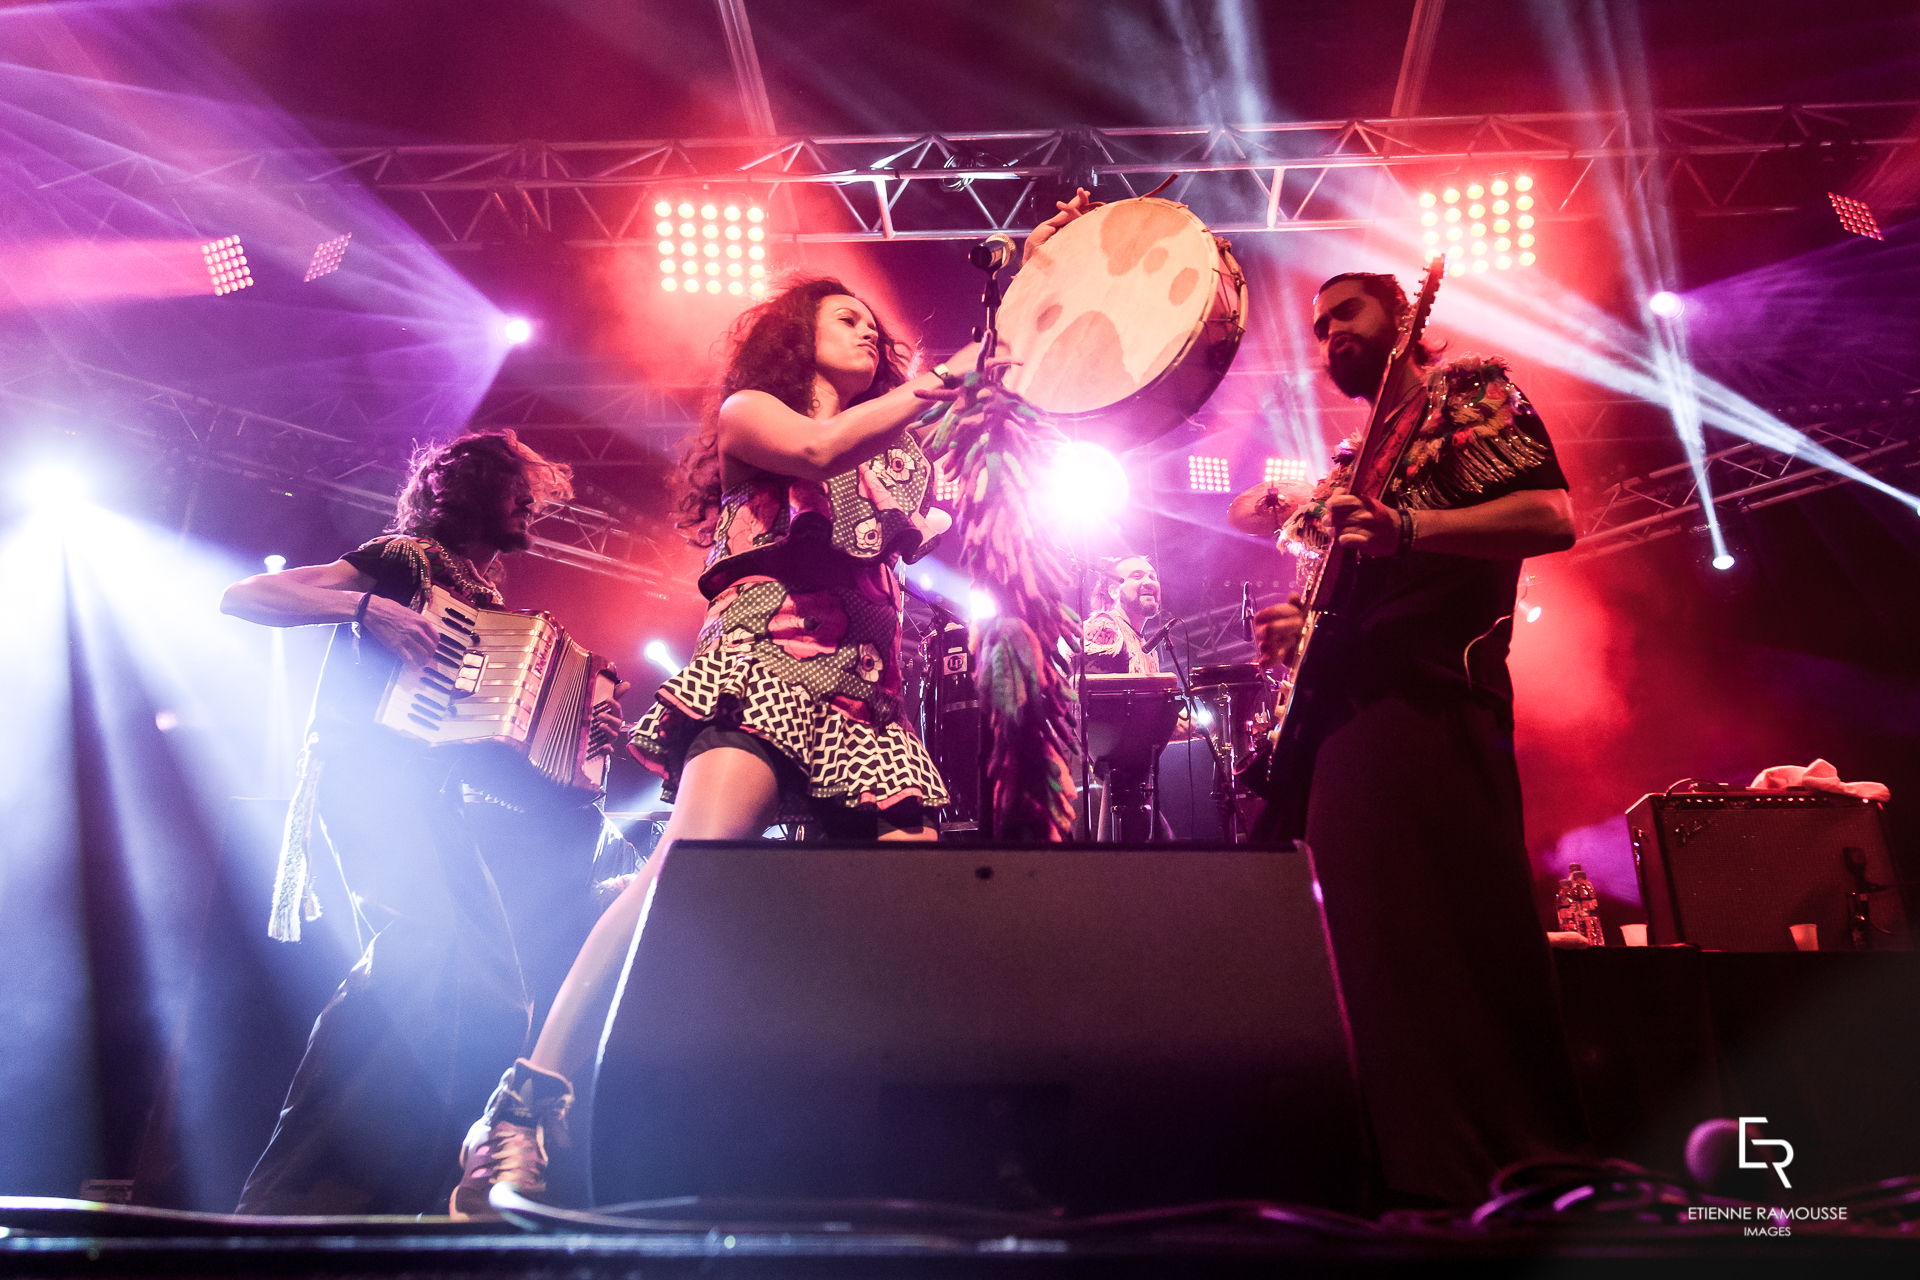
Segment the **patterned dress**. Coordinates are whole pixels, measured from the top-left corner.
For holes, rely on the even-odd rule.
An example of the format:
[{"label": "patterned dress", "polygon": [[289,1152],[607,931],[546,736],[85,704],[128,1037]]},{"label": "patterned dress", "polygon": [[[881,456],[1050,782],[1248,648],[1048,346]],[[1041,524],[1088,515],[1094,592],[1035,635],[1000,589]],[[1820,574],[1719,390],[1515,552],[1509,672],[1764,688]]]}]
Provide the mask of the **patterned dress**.
[{"label": "patterned dress", "polygon": [[781,821],[818,817],[816,803],[881,811],[911,799],[933,808],[948,802],[944,784],[922,741],[901,717],[900,588],[893,566],[899,558],[918,558],[931,534],[925,516],[932,468],[916,441],[904,430],[893,445],[861,466],[818,483],[757,471],[723,493],[711,552],[698,586],[710,605],[690,663],[657,690],[656,704],[632,729],[634,755],[666,780],[662,797],[672,801],[689,743],[707,725],[751,733],[798,766],[806,792],[782,786]]}]

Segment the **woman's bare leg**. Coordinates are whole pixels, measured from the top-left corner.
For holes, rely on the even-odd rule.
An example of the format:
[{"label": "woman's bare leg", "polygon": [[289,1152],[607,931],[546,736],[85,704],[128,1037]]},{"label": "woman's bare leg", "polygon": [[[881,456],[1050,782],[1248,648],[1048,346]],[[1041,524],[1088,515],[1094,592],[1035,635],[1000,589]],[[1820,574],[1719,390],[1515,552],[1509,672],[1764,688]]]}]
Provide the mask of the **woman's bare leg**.
[{"label": "woman's bare leg", "polygon": [[924,822],[919,825],[908,827],[894,827],[883,824],[877,838],[882,841],[936,842],[938,838],[938,828]]},{"label": "woman's bare leg", "polygon": [[557,993],[529,1060],[536,1066],[582,1082],[592,1063],[648,892],[674,841],[681,839],[748,839],[762,835],[778,812],[778,783],[772,768],[757,754],[738,748],[716,748],[692,757],[683,768],[676,804],[655,852],[596,923]]}]

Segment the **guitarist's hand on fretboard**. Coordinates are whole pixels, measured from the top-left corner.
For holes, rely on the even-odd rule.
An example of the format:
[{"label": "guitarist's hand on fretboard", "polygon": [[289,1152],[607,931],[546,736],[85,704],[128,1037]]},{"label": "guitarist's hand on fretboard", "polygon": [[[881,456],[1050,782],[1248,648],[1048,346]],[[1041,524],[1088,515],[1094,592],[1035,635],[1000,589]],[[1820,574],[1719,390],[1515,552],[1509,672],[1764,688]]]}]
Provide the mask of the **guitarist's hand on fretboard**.
[{"label": "guitarist's hand on fretboard", "polygon": [[1402,512],[1376,500],[1358,495],[1344,494],[1331,498],[1326,505],[1336,544],[1348,548],[1356,554],[1369,557],[1395,556],[1402,548],[1403,531]]},{"label": "guitarist's hand on fretboard", "polygon": [[1266,607],[1254,617],[1254,636],[1261,666],[1292,665],[1305,616],[1299,596],[1293,596],[1286,603]]}]

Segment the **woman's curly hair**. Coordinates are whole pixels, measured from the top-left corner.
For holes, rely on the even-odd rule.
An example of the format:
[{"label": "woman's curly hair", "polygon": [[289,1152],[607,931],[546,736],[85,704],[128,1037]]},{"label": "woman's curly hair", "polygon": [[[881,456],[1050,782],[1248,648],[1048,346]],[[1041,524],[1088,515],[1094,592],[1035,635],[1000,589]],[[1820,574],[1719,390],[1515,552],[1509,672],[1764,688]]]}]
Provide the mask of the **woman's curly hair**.
[{"label": "woman's curly hair", "polygon": [[525,480],[537,510],[572,499],[571,468],[551,461],[520,441],[514,431],[501,429],[473,432],[442,443],[422,445],[415,450],[388,532],[430,538],[455,549],[488,542],[517,483]]},{"label": "woman's curly hair", "polygon": [[[711,547],[722,493],[718,414],[720,405],[735,392],[749,388],[767,392],[798,413],[809,414],[813,408],[815,377],[815,329],[820,301],[832,295],[854,295],[836,279],[802,277],[736,319],[728,335],[730,352],[721,378],[707,400],[697,429],[684,445],[680,467],[687,485],[676,524],[696,546]],[[879,360],[872,384],[850,403],[860,403],[883,394],[907,381],[907,350],[877,318]]]}]

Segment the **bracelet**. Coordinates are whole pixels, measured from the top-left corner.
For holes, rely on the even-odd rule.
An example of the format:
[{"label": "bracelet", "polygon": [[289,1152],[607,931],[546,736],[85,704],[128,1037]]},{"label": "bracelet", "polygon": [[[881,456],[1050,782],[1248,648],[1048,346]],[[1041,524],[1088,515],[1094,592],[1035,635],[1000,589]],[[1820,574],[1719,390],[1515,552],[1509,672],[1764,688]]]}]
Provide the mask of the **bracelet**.
[{"label": "bracelet", "polygon": [[950,390],[959,387],[963,380],[959,375],[954,374],[945,361],[934,365],[930,370],[940,381],[943,387]]},{"label": "bracelet", "polygon": [[1416,535],[1415,523],[1411,507],[1397,508],[1400,532],[1400,541],[1394,554],[1397,558],[1411,553]]},{"label": "bracelet", "polygon": [[374,593],[369,591],[363,594],[358,602],[352,618],[352,625],[358,629],[364,624],[369,603]]}]

